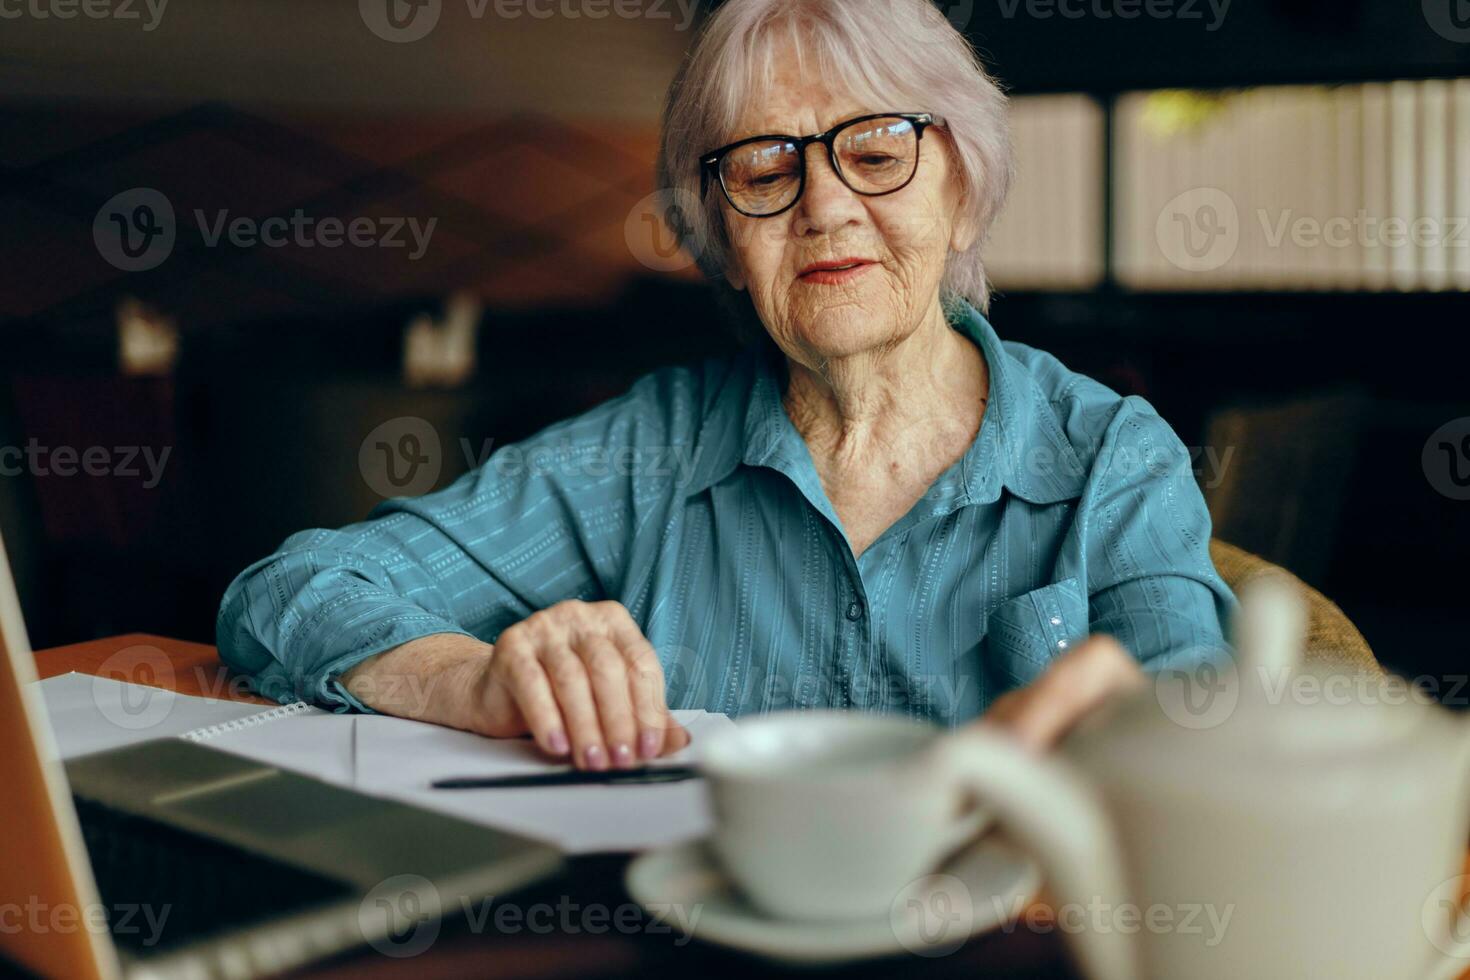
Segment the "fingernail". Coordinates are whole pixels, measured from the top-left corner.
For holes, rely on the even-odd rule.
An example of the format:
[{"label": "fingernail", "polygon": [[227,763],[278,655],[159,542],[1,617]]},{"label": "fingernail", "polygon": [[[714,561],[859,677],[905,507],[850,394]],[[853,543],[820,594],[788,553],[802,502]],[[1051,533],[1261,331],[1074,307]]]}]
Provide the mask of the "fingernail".
[{"label": "fingernail", "polygon": [[626,743],[619,743],[613,747],[613,759],[615,764],[619,767],[626,768],[632,765],[634,760],[632,751]]},{"label": "fingernail", "polygon": [[566,735],[561,729],[555,729],[548,733],[546,737],[547,744],[550,752],[558,756],[567,754],[570,750],[570,746]]},{"label": "fingernail", "polygon": [[591,745],[584,750],[584,761],[586,768],[599,771],[606,769],[608,764],[605,752],[600,745]]},{"label": "fingernail", "polygon": [[659,746],[659,734],[654,731],[643,731],[639,737],[639,756],[645,760],[654,758],[657,754]]}]

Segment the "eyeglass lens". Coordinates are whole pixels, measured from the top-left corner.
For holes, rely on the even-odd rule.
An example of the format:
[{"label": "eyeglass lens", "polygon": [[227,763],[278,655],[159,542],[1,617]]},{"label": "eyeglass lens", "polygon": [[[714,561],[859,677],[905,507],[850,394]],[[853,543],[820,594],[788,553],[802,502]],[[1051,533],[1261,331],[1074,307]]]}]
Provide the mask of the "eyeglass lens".
[{"label": "eyeglass lens", "polygon": [[[884,117],[856,122],[835,133],[833,147],[839,177],[855,192],[868,195],[884,194],[903,186],[915,173],[918,155],[917,129],[911,121],[898,117]],[[771,140],[745,144],[725,154],[720,163],[720,178],[733,206],[750,215],[774,214],[791,204],[802,190],[803,160],[794,140]]]}]

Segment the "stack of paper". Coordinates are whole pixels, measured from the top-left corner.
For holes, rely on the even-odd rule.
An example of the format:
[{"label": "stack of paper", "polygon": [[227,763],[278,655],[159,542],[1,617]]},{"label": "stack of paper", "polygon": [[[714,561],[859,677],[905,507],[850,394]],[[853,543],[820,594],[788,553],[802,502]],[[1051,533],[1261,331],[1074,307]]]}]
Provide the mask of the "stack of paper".
[{"label": "stack of paper", "polygon": [[[395,799],[550,842],[569,853],[643,849],[674,844],[706,835],[710,822],[703,781],[621,786],[606,785],[473,790],[433,790],[430,782],[453,776],[492,776],[553,770],[562,766],[547,760],[529,739],[495,739],[385,715],[335,714],[301,704],[276,708],[189,696],[75,673],[44,680],[39,685],[63,759],[160,737],[181,737],[373,795]],[[655,764],[692,762],[702,741],[734,724],[727,716],[696,710],[678,710],[673,713],[694,738],[690,747]]]}]

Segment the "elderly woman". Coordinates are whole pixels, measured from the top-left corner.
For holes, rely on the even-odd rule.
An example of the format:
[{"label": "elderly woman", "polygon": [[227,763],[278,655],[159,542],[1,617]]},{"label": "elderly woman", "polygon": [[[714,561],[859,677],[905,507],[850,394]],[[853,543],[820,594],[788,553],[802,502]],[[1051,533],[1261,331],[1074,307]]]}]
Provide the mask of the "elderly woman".
[{"label": "elderly woman", "polygon": [[1012,176],[1004,98],[963,38],[927,0],[729,0],[710,18],[668,93],[659,168],[664,187],[699,203],[684,244],[764,335],[736,358],[655,372],[619,398],[509,448],[439,493],[385,502],[364,524],[298,533],[231,584],[217,624],[220,652],[268,693],[337,707],[396,713],[497,737],[530,734],[545,752],[593,769],[630,766],[687,744],[669,706],[740,714],[816,706],[909,713],[950,727],[982,715],[1036,744],[1050,743],[1100,700],[1152,669],[1222,647],[1221,617],[1233,600],[1208,558],[1209,519],[1180,439],[1143,399],[1120,396],[1037,350],[1001,341],[983,315],[989,294],[980,251]]}]

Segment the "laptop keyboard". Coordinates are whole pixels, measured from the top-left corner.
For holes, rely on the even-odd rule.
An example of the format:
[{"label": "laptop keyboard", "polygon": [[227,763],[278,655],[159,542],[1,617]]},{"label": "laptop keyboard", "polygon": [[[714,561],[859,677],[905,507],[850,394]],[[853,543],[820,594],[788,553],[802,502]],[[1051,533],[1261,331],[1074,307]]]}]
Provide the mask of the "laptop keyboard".
[{"label": "laptop keyboard", "polygon": [[354,895],[354,887],[163,823],[109,808],[95,801],[74,797],[89,857],[114,940],[121,949],[140,954],[175,947],[219,932],[250,926],[281,915]]}]

